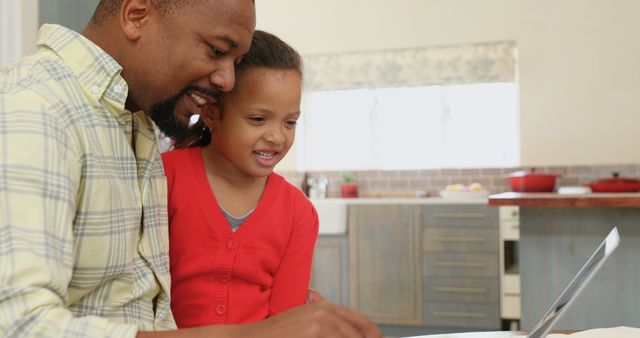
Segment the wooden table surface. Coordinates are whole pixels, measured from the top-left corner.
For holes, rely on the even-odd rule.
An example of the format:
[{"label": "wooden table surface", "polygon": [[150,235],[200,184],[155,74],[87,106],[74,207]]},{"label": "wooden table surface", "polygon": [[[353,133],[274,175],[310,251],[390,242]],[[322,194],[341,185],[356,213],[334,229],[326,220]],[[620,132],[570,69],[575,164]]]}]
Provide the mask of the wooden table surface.
[{"label": "wooden table surface", "polygon": [[508,206],[535,207],[576,207],[580,208],[591,207],[640,207],[640,193],[593,193],[581,195],[569,195],[553,193],[527,193],[507,192],[489,196],[489,206]]}]

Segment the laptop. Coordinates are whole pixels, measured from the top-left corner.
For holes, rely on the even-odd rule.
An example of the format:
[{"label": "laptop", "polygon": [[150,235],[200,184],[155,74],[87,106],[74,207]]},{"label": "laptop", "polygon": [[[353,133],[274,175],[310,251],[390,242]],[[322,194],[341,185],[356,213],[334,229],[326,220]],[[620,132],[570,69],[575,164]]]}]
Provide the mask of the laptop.
[{"label": "laptop", "polygon": [[[577,297],[612,253],[618,246],[620,240],[617,228],[615,226],[603,241],[564,290],[529,333],[526,338],[545,338],[553,326]],[[507,332],[492,332],[490,337],[497,337],[504,338],[522,336]],[[458,336],[467,338],[486,336],[487,332],[483,333],[475,333],[461,334]],[[450,333],[445,335],[436,335],[420,336],[424,338],[440,338],[451,337]]]}]

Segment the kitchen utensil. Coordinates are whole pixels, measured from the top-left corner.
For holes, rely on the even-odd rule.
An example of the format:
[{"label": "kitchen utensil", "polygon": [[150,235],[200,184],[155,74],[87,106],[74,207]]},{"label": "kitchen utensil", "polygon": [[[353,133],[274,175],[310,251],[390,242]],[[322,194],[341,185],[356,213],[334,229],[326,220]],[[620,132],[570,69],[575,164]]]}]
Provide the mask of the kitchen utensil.
[{"label": "kitchen utensil", "polygon": [[308,178],[309,192],[309,198],[314,199],[322,199],[326,198],[327,192],[328,178],[324,176],[316,178]]},{"label": "kitchen utensil", "polygon": [[519,171],[512,173],[508,175],[510,182],[512,191],[517,192],[552,192],[554,191],[557,175],[545,173],[536,172],[535,168]]},{"label": "kitchen utensil", "polygon": [[620,177],[618,172],[614,172],[611,177],[602,179],[598,179],[593,181],[586,186],[590,187],[593,192],[636,192],[640,191],[640,180],[629,178]]},{"label": "kitchen utensil", "polygon": [[563,195],[583,195],[591,193],[592,191],[589,187],[583,186],[562,186],[557,188],[557,193]]}]

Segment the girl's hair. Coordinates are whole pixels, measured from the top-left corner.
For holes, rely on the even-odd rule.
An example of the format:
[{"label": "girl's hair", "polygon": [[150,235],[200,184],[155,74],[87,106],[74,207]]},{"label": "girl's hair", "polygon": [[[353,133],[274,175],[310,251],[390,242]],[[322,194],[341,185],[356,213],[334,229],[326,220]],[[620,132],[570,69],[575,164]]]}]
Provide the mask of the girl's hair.
[{"label": "girl's hair", "polygon": [[[236,84],[238,84],[238,79],[248,70],[258,68],[264,68],[280,70],[295,70],[302,78],[303,72],[303,64],[301,56],[289,45],[274,35],[260,30],[256,30],[253,36],[251,46],[248,52],[243,57],[241,62],[235,67],[236,75]],[[211,137],[211,131],[206,127],[201,118],[184,134],[176,138],[175,146],[178,148],[202,146],[209,144]],[[230,93],[223,93],[218,103],[221,109],[224,107],[224,97]],[[233,89],[237,91],[237,86]]]}]

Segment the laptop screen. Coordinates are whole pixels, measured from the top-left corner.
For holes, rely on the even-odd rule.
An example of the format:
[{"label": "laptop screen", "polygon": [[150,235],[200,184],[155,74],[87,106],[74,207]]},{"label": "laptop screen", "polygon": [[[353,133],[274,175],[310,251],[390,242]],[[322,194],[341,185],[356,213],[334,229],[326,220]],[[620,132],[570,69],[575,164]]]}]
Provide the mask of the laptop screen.
[{"label": "laptop screen", "polygon": [[614,227],[609,234],[596,250],[554,303],[530,332],[527,338],[541,338],[546,336],[554,323],[558,320],[560,316],[572,302],[580,292],[588,283],[595,273],[618,245],[619,241],[618,229]]}]

